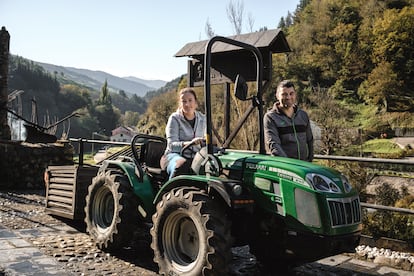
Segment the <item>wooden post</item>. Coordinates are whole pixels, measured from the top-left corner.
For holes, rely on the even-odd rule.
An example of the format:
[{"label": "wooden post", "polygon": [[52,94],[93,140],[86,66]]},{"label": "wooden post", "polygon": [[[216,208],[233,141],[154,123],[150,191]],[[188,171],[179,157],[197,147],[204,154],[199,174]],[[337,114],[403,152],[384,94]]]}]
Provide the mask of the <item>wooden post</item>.
[{"label": "wooden post", "polygon": [[3,26],[0,32],[0,140],[11,140],[11,131],[7,119],[7,114],[8,92],[8,70],[9,50],[9,46],[10,36],[8,32],[4,26]]}]

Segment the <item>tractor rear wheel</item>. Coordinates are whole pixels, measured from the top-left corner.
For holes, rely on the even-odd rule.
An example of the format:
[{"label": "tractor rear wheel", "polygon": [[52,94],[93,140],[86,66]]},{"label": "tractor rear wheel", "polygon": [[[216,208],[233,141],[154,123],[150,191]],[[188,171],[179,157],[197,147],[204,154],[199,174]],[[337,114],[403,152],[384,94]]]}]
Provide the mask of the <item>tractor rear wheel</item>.
[{"label": "tractor rear wheel", "polygon": [[158,203],[156,212],[153,216],[153,226],[151,230],[152,240],[151,246],[154,252],[154,261],[159,265],[159,273],[162,275],[183,275],[188,276],[197,275],[227,275],[228,264],[231,259],[231,247],[230,224],[226,214],[226,209],[219,200],[214,200],[203,191],[197,190],[194,188],[183,187],[177,188],[164,195],[162,200]]},{"label": "tractor rear wheel", "polygon": [[117,170],[109,170],[93,178],[92,183],[88,189],[88,194],[86,197],[85,217],[86,229],[100,249],[109,250],[115,250],[127,245],[131,240],[132,235],[139,225],[139,217],[137,209],[138,201],[132,191],[127,177],[121,172]]}]

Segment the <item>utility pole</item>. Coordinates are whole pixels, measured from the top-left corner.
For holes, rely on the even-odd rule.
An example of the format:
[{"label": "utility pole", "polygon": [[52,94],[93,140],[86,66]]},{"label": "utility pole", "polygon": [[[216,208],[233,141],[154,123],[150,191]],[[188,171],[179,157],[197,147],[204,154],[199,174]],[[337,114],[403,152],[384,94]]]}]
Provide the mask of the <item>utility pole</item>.
[{"label": "utility pole", "polygon": [[10,36],[8,32],[4,26],[0,29],[0,140],[11,140],[11,131],[7,119],[8,90],[8,72],[9,50],[9,46]]}]

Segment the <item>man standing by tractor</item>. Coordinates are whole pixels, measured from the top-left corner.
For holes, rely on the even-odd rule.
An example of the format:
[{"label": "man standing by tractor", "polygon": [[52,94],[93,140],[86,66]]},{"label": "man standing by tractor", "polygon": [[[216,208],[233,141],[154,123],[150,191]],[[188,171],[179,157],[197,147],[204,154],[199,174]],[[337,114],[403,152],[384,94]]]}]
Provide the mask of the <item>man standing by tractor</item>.
[{"label": "man standing by tractor", "polygon": [[311,162],[313,159],[313,137],[309,118],[307,113],[297,106],[297,94],[293,82],[287,80],[283,80],[278,85],[275,92],[276,101],[271,109],[264,115],[264,130],[267,152],[272,155],[299,159]]}]

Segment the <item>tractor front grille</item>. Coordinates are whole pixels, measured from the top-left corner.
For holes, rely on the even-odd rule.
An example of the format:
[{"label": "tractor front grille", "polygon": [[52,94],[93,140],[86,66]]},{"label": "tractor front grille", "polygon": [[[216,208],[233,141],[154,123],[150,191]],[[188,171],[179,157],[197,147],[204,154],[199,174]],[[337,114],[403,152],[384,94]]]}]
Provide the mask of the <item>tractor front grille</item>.
[{"label": "tractor front grille", "polygon": [[331,223],[332,227],[336,227],[349,225],[356,224],[361,222],[361,209],[359,199],[359,197],[351,197],[353,198],[337,199],[328,199],[328,203],[330,212]]}]

